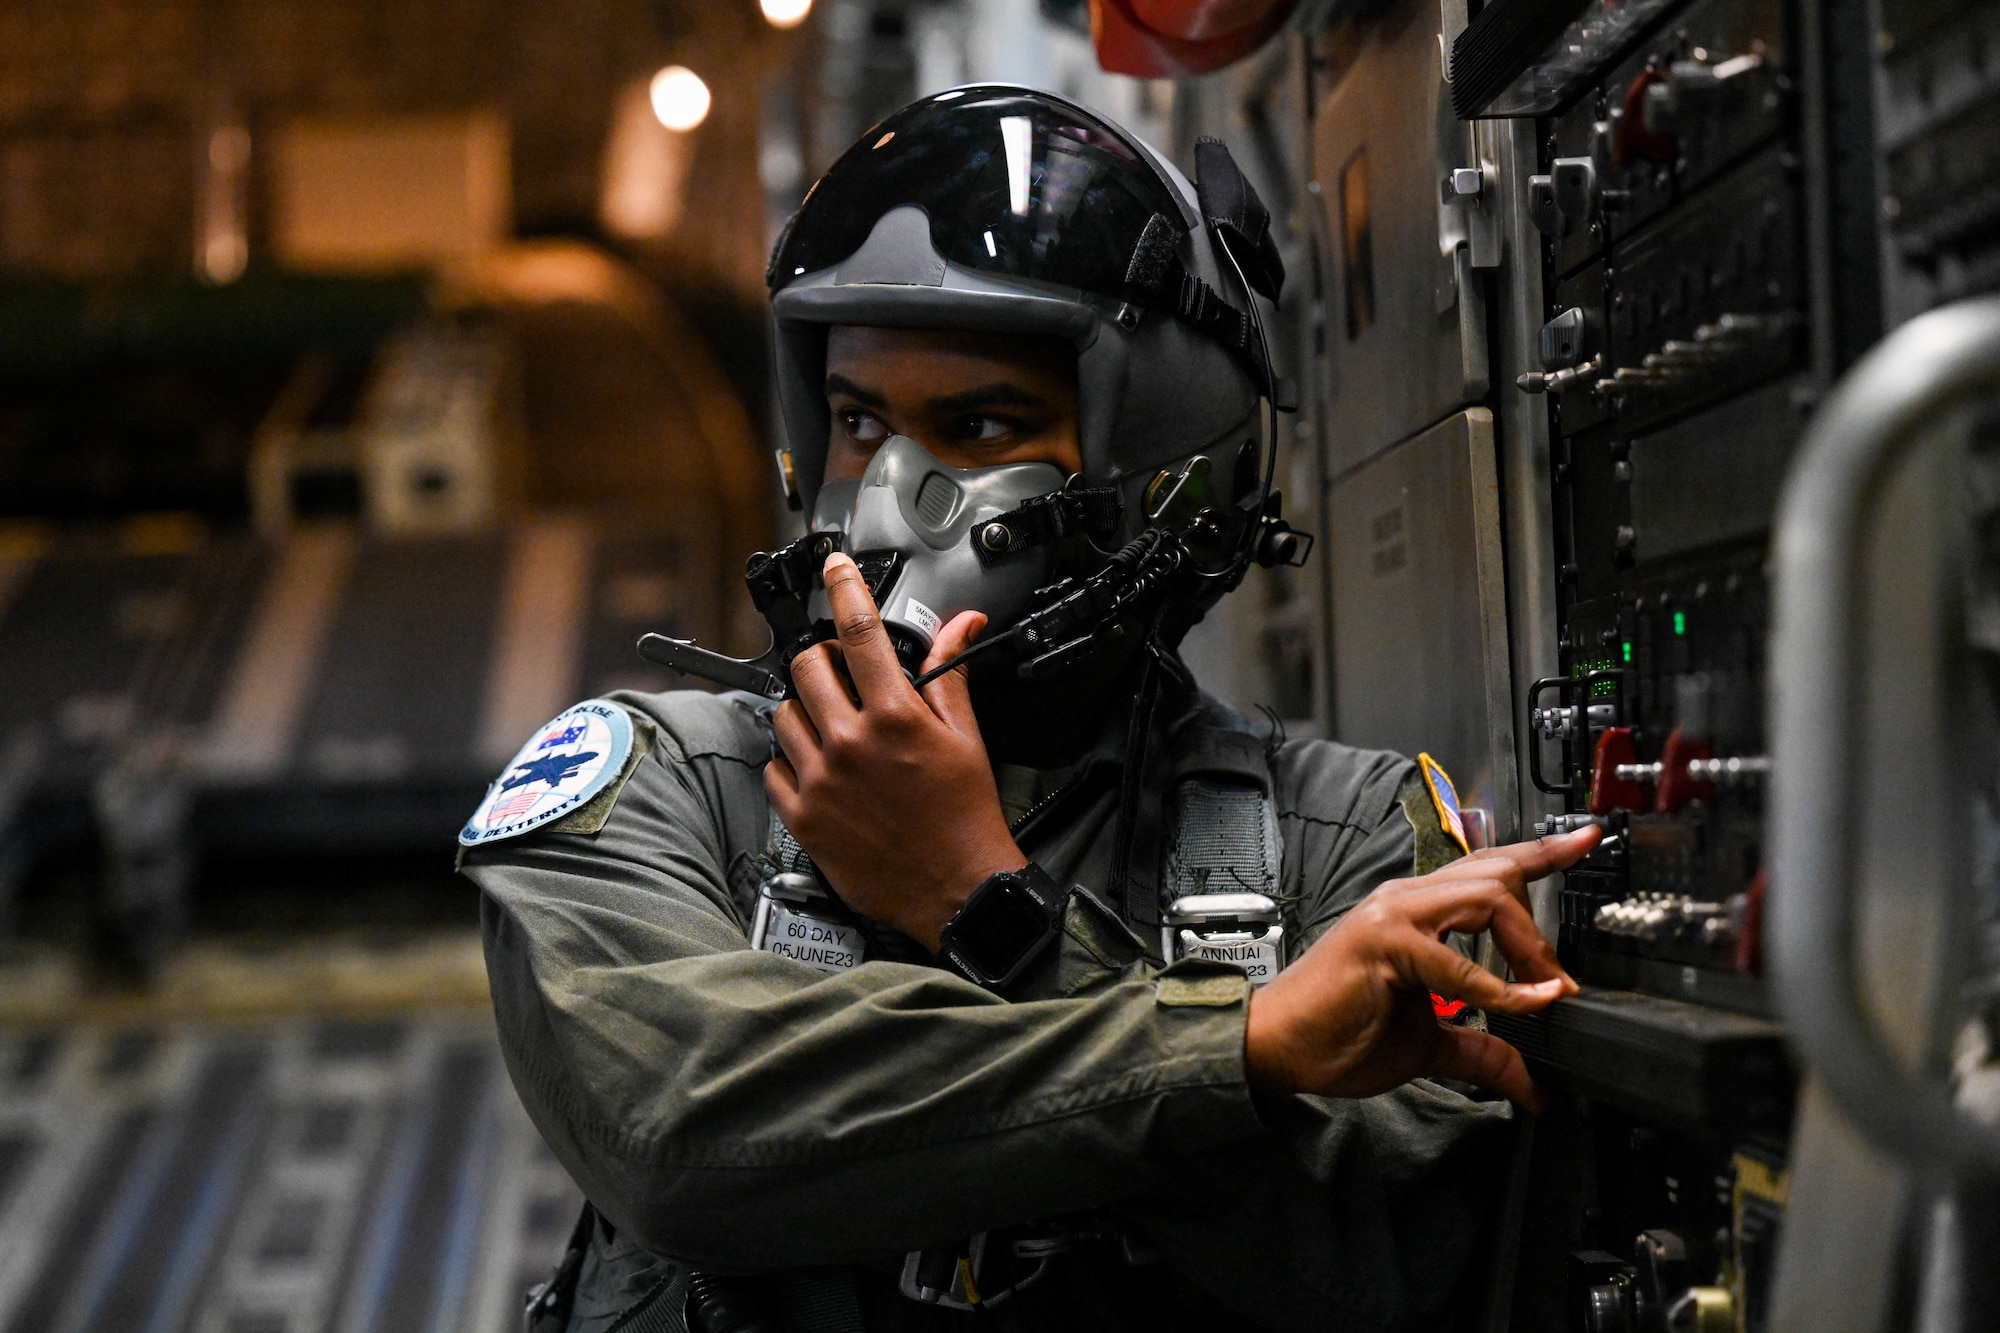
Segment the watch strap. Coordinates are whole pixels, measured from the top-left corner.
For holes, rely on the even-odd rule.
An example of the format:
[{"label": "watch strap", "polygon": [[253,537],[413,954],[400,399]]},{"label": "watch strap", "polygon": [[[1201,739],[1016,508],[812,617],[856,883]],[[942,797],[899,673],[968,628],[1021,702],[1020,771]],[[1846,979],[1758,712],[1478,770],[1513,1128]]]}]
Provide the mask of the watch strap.
[{"label": "watch strap", "polygon": [[1053,916],[1059,916],[1069,897],[1068,891],[1062,887],[1037,863],[1029,861],[1016,872],[1003,872],[1011,875]]}]

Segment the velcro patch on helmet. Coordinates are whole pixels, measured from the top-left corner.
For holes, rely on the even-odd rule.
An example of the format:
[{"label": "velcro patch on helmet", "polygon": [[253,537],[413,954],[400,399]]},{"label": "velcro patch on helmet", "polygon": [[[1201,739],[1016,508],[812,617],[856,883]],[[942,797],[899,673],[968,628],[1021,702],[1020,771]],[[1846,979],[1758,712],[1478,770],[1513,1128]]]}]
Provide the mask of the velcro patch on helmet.
[{"label": "velcro patch on helmet", "polygon": [[1126,284],[1143,291],[1155,291],[1178,279],[1182,267],[1175,251],[1185,231],[1163,215],[1155,213],[1147,222],[1134,246],[1125,275]]}]

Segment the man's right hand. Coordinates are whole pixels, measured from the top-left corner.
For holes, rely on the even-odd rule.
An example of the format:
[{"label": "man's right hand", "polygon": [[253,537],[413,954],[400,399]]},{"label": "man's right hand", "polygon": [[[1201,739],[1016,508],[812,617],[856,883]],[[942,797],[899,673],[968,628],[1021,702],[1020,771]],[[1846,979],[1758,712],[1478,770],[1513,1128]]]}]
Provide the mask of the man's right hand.
[{"label": "man's right hand", "polygon": [[[1534,1109],[1540,1102],[1518,1051],[1489,1033],[1439,1023],[1430,1000],[1431,992],[1500,1013],[1531,1013],[1579,990],[1531,919],[1526,884],[1573,864],[1598,843],[1599,830],[1589,826],[1577,832],[1476,852],[1431,874],[1382,884],[1250,1000],[1245,1060],[1252,1087],[1271,1093],[1303,1092],[1343,1098],[1369,1097],[1421,1076],[1449,1078],[1482,1085]],[[1489,931],[1521,983],[1503,981],[1442,942],[1446,933]]]}]

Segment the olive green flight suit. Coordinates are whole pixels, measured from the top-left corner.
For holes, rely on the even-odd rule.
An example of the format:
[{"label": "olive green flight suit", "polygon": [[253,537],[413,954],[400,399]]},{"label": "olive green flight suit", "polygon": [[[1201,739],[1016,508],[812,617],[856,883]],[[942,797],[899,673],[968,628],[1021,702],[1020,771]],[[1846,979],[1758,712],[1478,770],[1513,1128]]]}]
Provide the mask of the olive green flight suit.
[{"label": "olive green flight suit", "polygon": [[[936,967],[908,940],[838,976],[747,947],[746,934],[773,829],[760,774],[774,747],[756,700],[678,691],[610,696],[630,713],[641,742],[621,781],[561,822],[466,852],[463,869],[481,888],[485,948],[503,1051],[519,1095],[547,1142],[601,1214],[568,1327],[598,1333],[679,1328],[686,1272],[768,1273],[783,1310],[806,1309],[829,1281],[842,1314],[789,1326],[881,1329],[1434,1329],[1465,1305],[1509,1108],[1422,1080],[1368,1101],[1253,1096],[1244,1079],[1245,978],[1236,969],[1192,959],[1159,969],[1107,899],[1125,737],[1117,726],[1017,828],[1017,840],[1058,882],[1077,885],[1060,945],[1005,999]],[[1294,956],[1377,884],[1415,871],[1415,845],[1443,842],[1410,760],[1310,739],[1279,744],[1265,761],[1279,819],[1288,952]],[[1082,1247],[1048,1283],[1022,1290],[1014,1324],[922,1306],[895,1291],[904,1254],[1008,1225],[1094,1211],[1125,1239]],[[1162,703],[1156,733],[1167,745],[1201,727],[1250,732],[1243,720],[1206,697]]]}]

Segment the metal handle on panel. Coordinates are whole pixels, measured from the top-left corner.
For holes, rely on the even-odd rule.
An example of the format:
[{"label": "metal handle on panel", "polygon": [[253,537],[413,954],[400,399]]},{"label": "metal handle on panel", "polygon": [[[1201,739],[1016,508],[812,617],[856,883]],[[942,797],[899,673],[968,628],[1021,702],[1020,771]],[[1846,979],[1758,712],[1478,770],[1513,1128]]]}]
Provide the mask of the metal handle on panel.
[{"label": "metal handle on panel", "polygon": [[[1575,795],[1588,767],[1587,757],[1580,766],[1576,757],[1590,755],[1592,727],[1615,725],[1624,719],[1624,669],[1600,668],[1579,675],[1541,678],[1532,683],[1527,694],[1527,725],[1531,741],[1529,752],[1529,776],[1535,788],[1549,795]],[[1540,697],[1552,689],[1566,700],[1564,729],[1558,738],[1563,742],[1564,769],[1560,785],[1548,783],[1542,765],[1541,745],[1549,738],[1540,724],[1541,715],[1559,710],[1539,708]],[[1599,683],[1612,686],[1611,703],[1603,706],[1592,705]]]},{"label": "metal handle on panel", "polygon": [[1811,423],[1786,483],[1775,532],[1776,600],[1770,671],[1773,725],[1772,875],[1768,944],[1777,997],[1790,1033],[1848,1116],[1883,1149],[1926,1171],[2000,1172],[2000,1130],[1957,1115],[1945,1085],[1911,1075],[1893,1058],[1861,1000],[1855,955],[1856,825],[1864,536],[1891,471],[1943,409],[1983,390],[2000,388],[2000,297],[1958,303],[1918,317],[1889,335],[1845,376]]},{"label": "metal handle on panel", "polygon": [[[1529,766],[1531,782],[1541,792],[1552,795],[1567,795],[1573,782],[1566,770],[1563,785],[1552,785],[1546,780],[1542,765],[1542,749],[1545,739],[1538,724],[1540,697],[1551,689],[1567,694],[1573,682],[1570,677],[1550,677],[1535,680],[1527,692],[1528,715],[1526,723],[1529,740]],[[1565,768],[1568,768],[1568,743],[1565,738]]]}]

